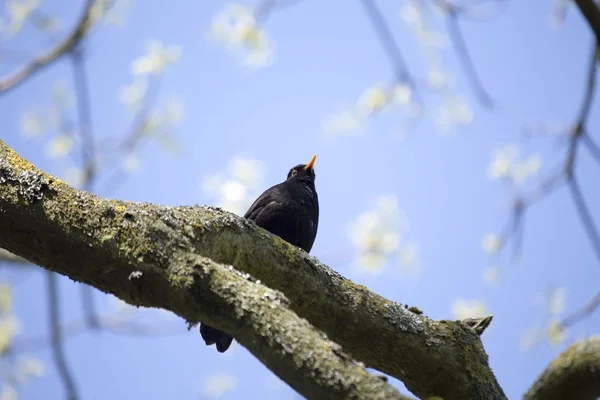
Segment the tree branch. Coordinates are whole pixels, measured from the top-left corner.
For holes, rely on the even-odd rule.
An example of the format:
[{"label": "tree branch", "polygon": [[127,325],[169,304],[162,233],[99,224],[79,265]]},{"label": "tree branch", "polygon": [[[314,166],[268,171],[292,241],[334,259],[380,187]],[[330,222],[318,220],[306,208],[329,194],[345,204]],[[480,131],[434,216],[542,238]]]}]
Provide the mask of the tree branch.
[{"label": "tree branch", "polygon": [[523,400],[560,400],[564,399],[595,400],[600,397],[600,336],[597,336],[575,343],[553,360],[525,395]]},{"label": "tree branch", "polygon": [[77,390],[72,373],[67,363],[64,350],[63,343],[64,338],[60,326],[60,307],[58,295],[57,274],[48,270],[46,270],[46,276],[48,287],[48,300],[49,314],[48,314],[51,336],[51,342],[52,354],[56,367],[67,392],[67,400],[78,400]]},{"label": "tree branch", "polygon": [[595,41],[600,43],[600,10],[594,0],[575,0],[576,5],[577,5],[585,19],[587,20],[590,27],[593,31],[595,36]]},{"label": "tree branch", "polygon": [[18,70],[6,76],[0,78],[0,93],[13,89],[23,82],[29,77],[43,69],[62,56],[76,47],[89,31],[93,24],[93,8],[94,0],[86,0],[85,8],[79,21],[71,33],[63,40],[53,47],[47,50],[38,56],[25,66]]},{"label": "tree branch", "polygon": [[482,105],[488,108],[492,108],[493,103],[491,98],[484,86],[478,73],[463,35],[458,18],[459,12],[453,5],[447,3],[447,15],[448,32],[450,37],[457,57],[463,68],[468,81],[471,86],[474,93]]},{"label": "tree branch", "polygon": [[[301,362],[302,372],[291,373],[284,368],[281,377],[304,394],[316,389],[298,380],[313,372],[319,354],[326,356],[310,328],[300,321],[298,329],[286,324],[298,318],[272,302],[251,301],[259,286],[233,282],[232,274],[216,263],[230,265],[285,293],[293,311],[324,331],[354,357],[371,367],[402,380],[408,389],[420,397],[440,396],[447,400],[471,398],[502,399],[506,398],[488,365],[487,356],[476,332],[462,323],[450,321],[432,321],[351,282],[305,253],[246,220],[224,211],[209,207],[160,207],[155,205],[108,200],[75,189],[33,167],[0,141],[0,246],[37,264],[93,286],[135,305],[168,309],[193,323],[201,321],[231,334],[276,373],[278,362],[291,368],[289,348],[296,349],[295,340],[311,346],[309,360],[301,358],[308,353],[300,349],[293,359]],[[88,263],[84,269],[75,261],[83,259]],[[273,336],[282,342],[266,341]],[[142,279],[130,279],[140,272]],[[286,356],[276,346],[284,346]]]}]

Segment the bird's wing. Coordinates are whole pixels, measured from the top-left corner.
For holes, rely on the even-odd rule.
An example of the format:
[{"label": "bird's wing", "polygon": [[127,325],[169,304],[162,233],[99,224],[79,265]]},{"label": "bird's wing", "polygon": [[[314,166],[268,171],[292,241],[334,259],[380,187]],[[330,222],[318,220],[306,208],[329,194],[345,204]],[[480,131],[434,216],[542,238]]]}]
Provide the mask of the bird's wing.
[{"label": "bird's wing", "polygon": [[262,193],[249,208],[244,215],[244,218],[249,219],[255,221],[259,213],[266,207],[271,203],[275,202],[277,190],[277,185]]}]

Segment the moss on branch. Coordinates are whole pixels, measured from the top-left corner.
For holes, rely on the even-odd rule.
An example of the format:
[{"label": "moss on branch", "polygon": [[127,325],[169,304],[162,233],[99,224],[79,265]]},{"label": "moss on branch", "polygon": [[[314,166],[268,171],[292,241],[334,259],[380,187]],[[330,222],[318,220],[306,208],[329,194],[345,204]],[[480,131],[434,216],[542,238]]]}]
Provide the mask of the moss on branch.
[{"label": "moss on branch", "polygon": [[593,400],[600,398],[600,335],[584,340],[576,342],[551,362],[524,397],[525,400],[560,400],[564,399]]}]

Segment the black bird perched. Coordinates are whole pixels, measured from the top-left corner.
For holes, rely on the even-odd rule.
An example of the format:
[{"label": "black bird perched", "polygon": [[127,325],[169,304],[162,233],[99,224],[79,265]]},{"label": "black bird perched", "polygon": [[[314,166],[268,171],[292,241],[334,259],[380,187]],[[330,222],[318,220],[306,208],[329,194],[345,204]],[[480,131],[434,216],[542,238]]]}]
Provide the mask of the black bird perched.
[{"label": "black bird perched", "polygon": [[[290,169],[285,181],[268,189],[255,200],[243,217],[255,222],[259,226],[293,245],[302,249],[306,252],[310,252],[316,237],[318,225],[319,211],[318,198],[315,186],[315,179],[314,164],[317,156],[315,154],[306,165],[300,164]],[[228,349],[233,341],[233,337],[212,327],[201,323],[200,328],[201,335],[207,345],[215,344],[218,351],[222,353]]]}]

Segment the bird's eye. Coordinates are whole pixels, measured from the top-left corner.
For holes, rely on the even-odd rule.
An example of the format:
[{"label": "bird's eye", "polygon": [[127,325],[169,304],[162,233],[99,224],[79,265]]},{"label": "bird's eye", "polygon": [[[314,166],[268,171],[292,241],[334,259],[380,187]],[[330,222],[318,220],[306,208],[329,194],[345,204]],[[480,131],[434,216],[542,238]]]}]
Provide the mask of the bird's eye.
[{"label": "bird's eye", "polygon": [[296,175],[298,171],[296,170],[292,170],[291,176],[295,176]]}]

